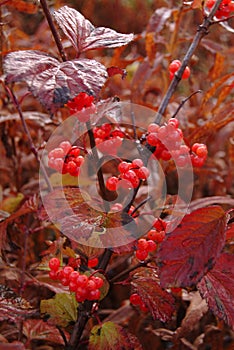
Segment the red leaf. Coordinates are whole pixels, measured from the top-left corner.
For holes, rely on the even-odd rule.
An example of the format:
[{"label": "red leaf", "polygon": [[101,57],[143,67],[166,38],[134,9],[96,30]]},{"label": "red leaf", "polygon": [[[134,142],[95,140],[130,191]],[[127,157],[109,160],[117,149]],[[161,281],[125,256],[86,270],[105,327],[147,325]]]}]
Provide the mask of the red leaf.
[{"label": "red leaf", "polygon": [[161,245],[158,254],[158,262],[160,269],[159,275],[161,284],[164,288],[170,287],[186,287],[195,285],[213,266],[225,243],[225,231],[227,219],[225,213],[222,208],[218,206],[201,208],[184,217],[180,225],[172,232],[166,235],[165,239]]},{"label": "red leaf", "polygon": [[14,82],[25,81],[28,85],[29,89],[33,94],[45,107],[53,113],[60,107],[64,105],[68,100],[76,96],[78,93],[83,92],[97,96],[100,90],[107,78],[107,73],[105,67],[97,61],[88,59],[77,59],[70,61],[60,63],[58,60],[40,51],[29,50],[27,51],[18,51],[10,53],[6,56],[4,66],[7,77],[6,78],[6,82]]},{"label": "red leaf", "polygon": [[23,333],[27,338],[28,342],[35,339],[40,340],[46,340],[52,342],[56,344],[64,344],[64,343],[63,339],[58,330],[56,327],[52,326],[46,322],[42,320],[33,319],[29,319],[24,322],[23,327]]},{"label": "red leaf", "polygon": [[214,313],[218,317],[224,320],[234,331],[234,265],[234,258],[233,254],[224,253],[220,255],[213,269],[204,276],[197,286],[200,293],[207,301],[210,308]]},{"label": "red leaf", "polygon": [[160,287],[158,278],[154,271],[145,268],[140,270],[140,272],[134,274],[131,283],[135,292],[140,296],[143,301],[150,311],[154,319],[158,319],[163,322],[166,322],[170,320],[172,315],[174,311],[174,299],[171,294],[166,291]]},{"label": "red leaf", "polygon": [[95,28],[89,20],[85,19],[84,16],[74,9],[65,6],[54,12],[54,16],[58,24],[70,41],[78,53],[93,49],[109,48],[113,48],[125,45],[133,40],[133,34],[122,34],[115,31],[109,28],[101,27]]},{"label": "red leaf", "polygon": [[126,70],[120,68],[115,66],[110,66],[112,67],[107,68],[107,72],[109,77],[111,77],[117,74],[120,74],[122,77],[123,80],[125,78],[127,74]]},{"label": "red leaf", "polygon": [[171,16],[173,12],[173,9],[170,9],[165,7],[161,7],[161,8],[155,10],[149,21],[147,28],[147,32],[154,32],[155,34],[160,32],[163,28],[166,22],[167,24],[168,22],[168,20]]}]

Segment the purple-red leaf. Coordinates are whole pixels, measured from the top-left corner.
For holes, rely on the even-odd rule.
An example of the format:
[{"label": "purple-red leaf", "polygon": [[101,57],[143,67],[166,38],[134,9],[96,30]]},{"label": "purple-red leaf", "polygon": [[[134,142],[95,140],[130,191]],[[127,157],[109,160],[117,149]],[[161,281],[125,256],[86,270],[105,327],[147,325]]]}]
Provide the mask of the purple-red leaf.
[{"label": "purple-red leaf", "polygon": [[85,19],[84,16],[74,9],[65,6],[54,12],[54,16],[58,24],[64,33],[68,38],[71,42],[74,47],[79,54],[82,52],[92,49],[111,48],[122,46],[127,44],[133,40],[133,34],[122,34],[115,31],[109,28],[101,27],[95,28],[89,20]]},{"label": "purple-red leaf", "polygon": [[166,322],[170,320],[172,315],[174,311],[174,298],[168,292],[161,288],[159,284],[159,280],[157,276],[154,272],[149,269],[143,268],[138,272],[133,275],[131,283],[133,289],[141,298],[150,311],[154,319],[158,319],[163,322]]},{"label": "purple-red leaf", "polygon": [[53,113],[60,107],[64,105],[69,99],[71,99],[81,92],[85,92],[97,96],[108,76],[105,67],[97,61],[88,59],[76,59],[71,61],[61,62],[54,58],[42,52],[31,50],[29,51],[18,51],[10,53],[6,56],[4,66],[7,82],[14,82],[25,81],[28,85],[29,89],[33,94],[45,107],[45,108]]},{"label": "purple-red leaf", "polygon": [[159,273],[161,285],[165,288],[170,287],[186,287],[195,285],[214,265],[225,243],[225,231],[227,218],[222,208],[218,206],[201,208],[184,217],[180,225],[172,232],[166,235],[165,239],[161,245],[158,254],[158,263],[160,268]]},{"label": "purple-red leaf", "polygon": [[206,274],[202,279],[197,286],[200,293],[207,301],[210,308],[214,313],[218,317],[224,320],[228,325],[234,329],[234,258],[233,254],[224,253],[220,255],[213,269]]}]

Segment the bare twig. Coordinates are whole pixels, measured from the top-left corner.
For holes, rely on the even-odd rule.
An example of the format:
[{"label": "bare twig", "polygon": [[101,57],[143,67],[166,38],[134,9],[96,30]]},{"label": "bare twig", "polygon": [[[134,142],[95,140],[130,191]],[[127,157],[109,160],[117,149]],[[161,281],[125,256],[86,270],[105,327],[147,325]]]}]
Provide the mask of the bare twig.
[{"label": "bare twig", "polygon": [[64,51],[63,47],[61,43],[61,40],[55,27],[50,11],[46,0],[40,0],[40,3],[46,18],[53,36],[58,49],[61,57],[64,62],[67,60],[66,55]]},{"label": "bare twig", "polygon": [[177,114],[178,114],[180,110],[189,99],[193,96],[198,93],[202,93],[202,90],[198,90],[194,92],[184,99],[183,99],[173,115],[172,114],[171,118],[175,118]]},{"label": "bare twig", "polygon": [[204,36],[208,34],[208,29],[213,22],[212,19],[219,6],[222,1],[223,0],[217,0],[210,12],[208,16],[204,19],[203,23],[199,26],[196,34],[183,60],[179,69],[175,74],[167,91],[167,92],[162,100],[162,101],[157,112],[155,120],[155,123],[160,124],[161,121],[167,107],[171,98],[175,91],[182,77],[183,73],[191,58],[198,46],[201,40]]},{"label": "bare twig", "polygon": [[29,130],[26,122],[20,105],[14,93],[9,87],[5,86],[6,89],[14,105],[18,112],[24,131],[28,138],[29,143],[30,147],[31,150],[40,165],[40,167],[47,185],[50,192],[51,191],[54,190],[53,189],[51,184],[47,173],[42,159],[40,159],[38,152],[35,146],[33,141]]}]

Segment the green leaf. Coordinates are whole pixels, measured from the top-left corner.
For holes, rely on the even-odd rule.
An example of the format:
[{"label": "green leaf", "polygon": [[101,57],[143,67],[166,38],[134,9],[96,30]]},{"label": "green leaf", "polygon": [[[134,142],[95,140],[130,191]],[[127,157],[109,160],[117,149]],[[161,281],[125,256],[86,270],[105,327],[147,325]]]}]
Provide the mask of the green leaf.
[{"label": "green leaf", "polygon": [[46,314],[50,316],[50,320],[54,324],[58,325],[62,327],[66,327],[69,323],[73,321],[74,323],[77,319],[77,308],[78,304],[76,300],[74,295],[65,293],[57,293],[54,298],[47,300],[42,300],[40,305],[40,309],[42,314]]},{"label": "green leaf", "polygon": [[137,338],[131,334],[127,333],[125,329],[118,325],[112,322],[107,322],[102,325],[97,325],[92,328],[91,333],[89,340],[89,345],[88,349],[91,350],[123,350],[121,349],[128,350],[141,350],[142,347]]}]

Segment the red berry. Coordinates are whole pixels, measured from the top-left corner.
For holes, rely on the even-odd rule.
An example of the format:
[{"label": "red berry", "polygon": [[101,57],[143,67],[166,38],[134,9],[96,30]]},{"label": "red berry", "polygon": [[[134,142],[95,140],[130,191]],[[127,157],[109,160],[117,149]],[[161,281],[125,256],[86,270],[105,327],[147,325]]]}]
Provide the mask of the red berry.
[{"label": "red berry", "polygon": [[125,180],[129,181],[132,185],[132,187],[136,188],[139,184],[139,180],[136,174],[133,170],[129,170],[121,176]]},{"label": "red berry", "polygon": [[120,164],[119,162],[118,169],[120,173],[124,173],[128,171],[130,169],[131,165],[132,164],[125,161],[122,161]]},{"label": "red berry", "polygon": [[167,225],[167,223],[160,218],[159,218],[155,220],[153,224],[154,228],[158,231],[162,231],[166,229]]},{"label": "red berry", "polygon": [[148,144],[152,146],[157,146],[159,140],[158,139],[158,134],[153,132],[149,134],[146,138]]},{"label": "red berry", "polygon": [[50,279],[55,280],[59,279],[58,278],[58,271],[56,270],[51,270],[49,273],[49,275]]},{"label": "red berry", "polygon": [[58,271],[58,270],[60,266],[60,260],[57,258],[51,258],[49,262],[49,268],[54,271]]},{"label": "red berry", "polygon": [[180,68],[181,64],[181,61],[179,60],[174,60],[170,63],[169,67],[169,71],[172,73],[174,73]]},{"label": "red berry", "polygon": [[63,149],[60,147],[58,148],[56,148],[50,151],[48,155],[49,158],[63,158],[65,154]]},{"label": "red berry", "polygon": [[62,172],[62,171],[64,164],[64,160],[61,158],[55,158],[54,160],[54,164],[53,168],[60,172]]},{"label": "red berry", "polygon": [[97,276],[94,276],[90,277],[90,280],[93,280],[95,282],[96,286],[96,288],[100,289],[103,285],[104,283],[103,279]]},{"label": "red berry", "polygon": [[62,148],[65,154],[65,155],[70,151],[71,147],[71,143],[68,141],[64,141],[60,143],[59,147]]},{"label": "red berry", "polygon": [[148,240],[147,243],[147,251],[149,252],[153,252],[157,247],[156,243],[152,240]]},{"label": "red berry", "polygon": [[141,300],[140,296],[136,293],[132,293],[134,294],[131,294],[129,298],[130,302],[134,305],[140,305],[141,301]]},{"label": "red berry", "polygon": [[80,154],[80,149],[76,146],[72,146],[72,147],[69,153],[69,156],[73,156],[75,158],[79,156]]},{"label": "red berry", "polygon": [[147,129],[148,133],[157,133],[159,129],[160,126],[159,125],[155,123],[151,123],[148,127]]},{"label": "red berry", "polygon": [[155,240],[156,240],[157,235],[157,231],[153,229],[149,231],[148,230],[147,237],[147,238],[154,241]]},{"label": "red berry", "polygon": [[148,244],[146,239],[142,238],[138,240],[137,245],[138,250],[147,250],[147,248]]},{"label": "red berry", "polygon": [[95,290],[97,288],[96,285],[96,284],[93,280],[89,279],[86,285],[86,289],[90,291],[93,290]]},{"label": "red berry", "polygon": [[60,281],[63,286],[68,286],[70,282],[69,279],[70,278],[63,277]]},{"label": "red berry", "polygon": [[179,124],[179,123],[178,119],[174,118],[170,118],[168,121],[168,125],[172,125],[176,128],[178,128]]},{"label": "red berry", "polygon": [[79,277],[79,272],[77,271],[72,271],[69,276],[69,280],[75,282],[76,282],[78,277]]},{"label": "red berry", "polygon": [[142,160],[137,158],[132,161],[132,166],[130,167],[135,168],[140,168],[144,166],[144,164]]},{"label": "red berry", "polygon": [[108,178],[106,182],[106,188],[110,191],[116,191],[118,182],[119,181],[117,177],[113,176],[109,178]]},{"label": "red berry", "polygon": [[143,261],[147,258],[148,254],[148,251],[146,250],[137,250],[136,253],[136,257],[138,260]]},{"label": "red berry", "polygon": [[146,306],[144,302],[142,302],[139,306],[142,312],[148,312],[149,310],[147,306]]},{"label": "red berry", "polygon": [[77,283],[74,281],[70,281],[69,284],[69,290],[72,292],[76,292],[77,290]]},{"label": "red berry", "polygon": [[139,179],[144,180],[145,180],[149,177],[150,173],[147,167],[143,166],[141,167],[140,167],[137,174]]},{"label": "red berry", "polygon": [[79,275],[76,281],[76,282],[78,286],[83,288],[84,287],[87,285],[89,279],[88,278],[86,275]]},{"label": "red berry", "polygon": [[93,267],[97,266],[98,262],[98,258],[91,258],[93,259],[89,259],[88,262],[88,266],[89,268],[93,268]]},{"label": "red berry", "polygon": [[65,278],[69,278],[69,277],[74,270],[71,266],[65,266],[63,269],[63,273]]},{"label": "red berry", "polygon": [[182,75],[182,79],[186,79],[189,78],[190,74],[190,69],[187,65]]},{"label": "red berry", "polygon": [[101,294],[101,293],[99,289],[95,289],[90,291],[89,292],[87,296],[87,299],[90,300],[98,300],[100,298]]}]

